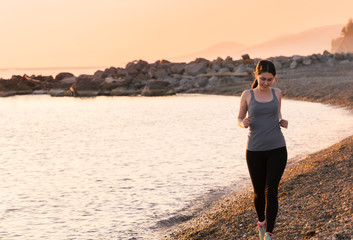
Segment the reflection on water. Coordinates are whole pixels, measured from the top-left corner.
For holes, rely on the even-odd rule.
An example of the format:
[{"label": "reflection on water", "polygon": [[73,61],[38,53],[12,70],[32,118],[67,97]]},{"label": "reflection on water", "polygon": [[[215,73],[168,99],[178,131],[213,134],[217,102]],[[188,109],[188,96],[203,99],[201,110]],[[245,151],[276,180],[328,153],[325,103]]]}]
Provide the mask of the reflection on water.
[{"label": "reflection on water", "polygon": [[[247,130],[236,127],[236,118],[239,102],[239,97],[193,95],[149,98],[139,97],[103,97],[83,99],[75,98],[52,98],[48,96],[19,96],[0,99],[0,153],[1,203],[0,234],[3,239],[122,239],[151,237],[151,228],[159,221],[169,217],[203,194],[210,194],[210,190],[231,185],[240,186],[249,182],[244,156]],[[352,114],[347,111],[319,104],[284,100],[282,112],[284,117],[289,120],[290,127],[284,131],[290,158],[296,158],[329,146],[352,133],[353,125]]]}]

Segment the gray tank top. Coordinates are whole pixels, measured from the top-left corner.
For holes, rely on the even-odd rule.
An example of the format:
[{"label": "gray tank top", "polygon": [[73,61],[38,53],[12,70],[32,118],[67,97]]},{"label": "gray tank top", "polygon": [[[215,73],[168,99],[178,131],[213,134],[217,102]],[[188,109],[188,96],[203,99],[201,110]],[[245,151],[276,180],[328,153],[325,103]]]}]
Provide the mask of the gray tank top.
[{"label": "gray tank top", "polygon": [[275,94],[275,90],[271,88],[273,95],[273,99],[268,102],[260,102],[255,99],[254,93],[252,89],[250,91],[251,95],[251,99],[248,108],[248,113],[250,120],[249,134],[248,137],[247,149],[251,151],[265,151],[274,149],[286,146],[285,140],[280,128],[279,123],[279,117],[278,113],[279,109],[279,103],[277,98]]}]

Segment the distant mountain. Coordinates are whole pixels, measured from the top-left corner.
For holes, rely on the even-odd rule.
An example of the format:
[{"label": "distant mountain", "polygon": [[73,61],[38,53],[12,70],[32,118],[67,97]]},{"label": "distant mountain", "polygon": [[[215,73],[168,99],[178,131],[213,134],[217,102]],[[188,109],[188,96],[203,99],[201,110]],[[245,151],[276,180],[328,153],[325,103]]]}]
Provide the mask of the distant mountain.
[{"label": "distant mountain", "polygon": [[204,50],[197,52],[181,56],[176,57],[168,58],[168,60],[175,61],[186,61],[186,62],[194,60],[197,58],[204,58],[210,60],[216,59],[216,58],[220,57],[225,58],[229,56],[229,52],[237,52],[249,47],[245,45],[240,43],[232,42],[223,42],[218,44],[217,44],[210,47]]},{"label": "distant mountain", "polygon": [[316,53],[321,53],[325,50],[331,51],[331,41],[339,36],[340,36],[341,30],[344,24],[333,25],[320,27],[294,34],[288,34],[263,43],[252,46],[246,46],[242,44],[234,42],[224,42],[210,47],[202,51],[169,59],[173,61],[186,61],[186,62],[194,60],[199,57],[205,58],[209,60],[213,60],[219,57],[225,58],[230,55],[234,59],[240,59],[243,54],[247,53],[253,58],[263,58],[279,56],[306,55],[310,55]]},{"label": "distant mountain", "polygon": [[254,58],[264,58],[277,56],[284,55],[282,56],[303,55],[310,55],[316,53],[323,53],[324,49],[325,50],[331,51],[331,43],[333,39],[340,35],[343,24],[336,24],[338,25],[333,25],[316,28],[301,32],[296,34],[292,34],[274,39],[270,41],[243,49],[235,53],[234,57],[239,58],[242,54],[247,53]]}]

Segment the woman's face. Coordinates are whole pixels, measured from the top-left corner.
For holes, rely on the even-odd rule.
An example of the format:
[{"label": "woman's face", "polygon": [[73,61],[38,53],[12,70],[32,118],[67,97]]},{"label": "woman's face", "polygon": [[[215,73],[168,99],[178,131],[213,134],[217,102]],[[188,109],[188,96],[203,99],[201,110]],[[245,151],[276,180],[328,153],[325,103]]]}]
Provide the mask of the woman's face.
[{"label": "woman's face", "polygon": [[258,87],[261,89],[266,89],[268,88],[274,83],[275,79],[275,78],[272,73],[265,72],[258,75]]}]

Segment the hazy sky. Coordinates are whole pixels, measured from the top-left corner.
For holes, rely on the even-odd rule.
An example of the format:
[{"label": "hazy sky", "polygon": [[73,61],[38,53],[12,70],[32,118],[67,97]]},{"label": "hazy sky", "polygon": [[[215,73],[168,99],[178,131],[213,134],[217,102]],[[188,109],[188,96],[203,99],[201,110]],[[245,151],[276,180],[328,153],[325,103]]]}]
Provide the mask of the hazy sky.
[{"label": "hazy sky", "polygon": [[263,42],[287,33],[295,33],[321,26],[337,24],[346,24],[349,18],[353,17],[353,0],[298,0],[294,1],[278,0],[146,0],[0,0],[0,20],[1,24],[0,51],[0,68],[17,67],[39,67],[120,66],[136,59],[142,59],[152,62],[159,59],[165,59],[199,51],[221,42],[230,41],[251,45]]}]

